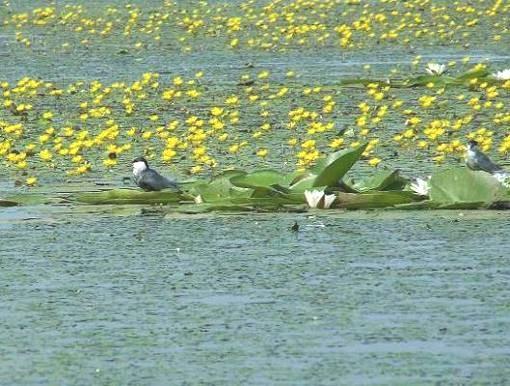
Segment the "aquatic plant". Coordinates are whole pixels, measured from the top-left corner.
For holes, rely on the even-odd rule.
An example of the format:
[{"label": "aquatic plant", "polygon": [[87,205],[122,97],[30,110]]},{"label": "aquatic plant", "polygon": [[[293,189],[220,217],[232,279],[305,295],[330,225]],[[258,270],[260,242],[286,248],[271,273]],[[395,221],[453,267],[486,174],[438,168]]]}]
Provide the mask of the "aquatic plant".
[{"label": "aquatic plant", "polygon": [[492,74],[492,77],[498,80],[503,81],[510,80],[510,69],[504,69],[506,70],[497,71],[497,72]]},{"label": "aquatic plant", "polygon": [[[296,176],[278,172],[273,170],[262,170],[250,172],[235,170],[223,172],[209,181],[196,181],[189,184],[186,193],[166,192],[144,192],[128,189],[121,189],[100,192],[80,193],[71,196],[71,200],[88,204],[190,204],[195,197],[195,203],[208,211],[215,210],[262,210],[267,208],[294,210],[304,204],[313,209],[341,208],[347,209],[400,208],[486,208],[510,205],[510,190],[488,173],[470,170],[466,168],[452,168],[438,171],[432,174],[429,181],[417,179],[412,181],[401,176],[398,171],[381,171],[356,183],[342,181],[343,177],[361,155],[367,144],[355,149],[333,153],[323,159],[312,169]],[[327,179],[324,173],[328,173]]]},{"label": "aquatic plant", "polygon": [[447,68],[447,66],[443,64],[432,63],[428,63],[425,70],[428,73],[431,75],[435,75],[439,76],[446,72]]}]

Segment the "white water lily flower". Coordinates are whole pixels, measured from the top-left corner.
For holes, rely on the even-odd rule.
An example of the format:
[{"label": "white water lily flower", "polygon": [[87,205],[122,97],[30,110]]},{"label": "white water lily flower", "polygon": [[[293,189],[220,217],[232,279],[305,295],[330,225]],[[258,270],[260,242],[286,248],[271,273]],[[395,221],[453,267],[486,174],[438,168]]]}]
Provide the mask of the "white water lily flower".
[{"label": "white water lily flower", "polygon": [[498,80],[507,81],[505,80],[510,80],[510,69],[504,69],[506,70],[499,71],[495,73],[492,74],[492,78],[493,77]]},{"label": "white water lily flower", "polygon": [[201,195],[198,195],[194,197],[194,200],[196,204],[201,204],[203,203],[203,199],[202,199]]},{"label": "white water lily flower", "polygon": [[314,190],[310,191],[306,189],[304,193],[307,203],[310,208],[317,208],[328,209],[336,199],[336,194],[325,195],[324,191]]},{"label": "white water lily flower", "polygon": [[304,192],[307,203],[310,208],[317,208],[319,204],[319,203],[324,195],[323,191],[316,190],[308,191],[310,190],[305,190],[305,192]]},{"label": "white water lily flower", "polygon": [[420,178],[416,178],[409,186],[412,191],[419,195],[424,196],[428,196],[430,189],[429,182],[430,176],[425,180]]},{"label": "white water lily flower", "polygon": [[441,75],[446,72],[447,68],[446,65],[442,64],[432,63],[428,63],[426,69],[425,69],[427,73],[428,73],[431,75]]}]

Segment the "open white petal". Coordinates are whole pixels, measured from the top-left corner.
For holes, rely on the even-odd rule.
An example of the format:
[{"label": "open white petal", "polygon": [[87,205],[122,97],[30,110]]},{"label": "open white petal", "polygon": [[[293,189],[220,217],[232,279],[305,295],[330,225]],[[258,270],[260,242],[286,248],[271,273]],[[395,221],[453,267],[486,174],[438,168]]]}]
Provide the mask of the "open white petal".
[{"label": "open white petal", "polygon": [[318,205],[324,195],[323,191],[316,190],[308,191],[310,190],[305,190],[304,195],[305,193],[305,198],[309,207],[312,208],[317,208]]},{"label": "open white petal", "polygon": [[423,196],[427,196],[429,194],[430,188],[428,181],[420,178],[416,178],[416,180],[410,184],[410,189],[414,192],[418,194]]},{"label": "open white petal", "polygon": [[446,65],[442,64],[432,63],[428,63],[426,69],[425,69],[427,73],[428,73],[431,75],[439,75],[443,74],[446,70]]},{"label": "open white petal", "polygon": [[492,74],[493,77],[498,80],[510,80],[510,69],[504,69],[506,70],[499,71],[495,73]]},{"label": "open white petal", "polygon": [[336,195],[335,194],[332,194],[328,195],[324,195],[324,208],[326,209],[330,208],[330,207],[335,200],[336,199]]}]

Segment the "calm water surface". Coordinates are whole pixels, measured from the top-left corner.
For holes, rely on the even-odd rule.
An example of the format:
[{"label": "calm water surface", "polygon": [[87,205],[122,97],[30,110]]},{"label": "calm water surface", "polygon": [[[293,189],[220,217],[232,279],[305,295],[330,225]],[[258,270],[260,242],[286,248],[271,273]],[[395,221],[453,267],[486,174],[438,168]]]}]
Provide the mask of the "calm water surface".
[{"label": "calm water surface", "polygon": [[[480,383],[503,384],[510,378],[510,301],[508,243],[510,224],[506,213],[472,212],[384,212],[282,215],[160,216],[139,214],[138,207],[113,216],[107,208],[91,209],[89,213],[77,214],[75,207],[3,209],[0,216],[0,297],[2,305],[0,313],[0,384],[147,385],[170,384],[383,384]],[[295,220],[301,225],[297,234],[288,230]]]}]

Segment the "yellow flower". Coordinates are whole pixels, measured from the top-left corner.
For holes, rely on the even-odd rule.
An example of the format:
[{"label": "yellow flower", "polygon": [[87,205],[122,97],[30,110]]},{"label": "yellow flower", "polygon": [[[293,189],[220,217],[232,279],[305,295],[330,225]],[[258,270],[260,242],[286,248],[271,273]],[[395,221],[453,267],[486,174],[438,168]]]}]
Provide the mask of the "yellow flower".
[{"label": "yellow flower", "polygon": [[238,103],[239,102],[239,98],[237,96],[233,95],[232,95],[225,99],[225,104],[229,105],[233,105]]},{"label": "yellow flower", "polygon": [[424,95],[426,96],[421,96],[418,100],[421,106],[425,108],[427,108],[431,106],[436,99],[436,97],[434,96],[430,96]]},{"label": "yellow flower", "polygon": [[269,151],[265,148],[259,148],[261,149],[257,150],[256,155],[259,157],[263,158],[267,156],[268,152]]},{"label": "yellow flower", "polygon": [[39,157],[44,161],[50,161],[52,159],[52,155],[50,151],[47,149],[45,149],[39,152]]},{"label": "yellow flower", "polygon": [[16,167],[19,169],[26,169],[28,166],[28,164],[26,160],[22,160],[20,161],[16,164]]},{"label": "yellow flower", "polygon": [[288,145],[293,146],[295,146],[298,142],[297,138],[291,138],[287,141]]},{"label": "yellow flower", "polygon": [[177,154],[176,151],[170,148],[166,148],[163,152],[162,157],[163,160],[167,162],[172,160],[176,155]]},{"label": "yellow flower", "polygon": [[217,117],[222,115],[224,111],[223,108],[217,107],[212,107],[210,111],[211,115]]},{"label": "yellow flower", "polygon": [[372,158],[368,161],[369,166],[376,167],[381,161],[381,159],[376,157]]},{"label": "yellow flower", "polygon": [[200,165],[196,165],[194,166],[190,169],[190,171],[193,175],[194,174],[200,173],[202,170],[202,166]]},{"label": "yellow flower", "polygon": [[108,158],[103,160],[103,165],[106,167],[110,168],[116,166],[118,162],[116,158]]},{"label": "yellow flower", "polygon": [[27,178],[25,183],[26,183],[27,186],[35,186],[37,183],[37,178],[33,176]]},{"label": "yellow flower", "polygon": [[334,138],[329,144],[330,147],[334,149],[339,148],[344,143],[344,139],[342,138]]},{"label": "yellow flower", "polygon": [[198,98],[201,94],[198,90],[194,89],[192,89],[187,91],[186,90],[186,95],[187,95],[191,98]]},{"label": "yellow flower", "polygon": [[239,151],[240,147],[239,144],[233,144],[229,146],[228,150],[230,154],[235,154]]},{"label": "yellow flower", "polygon": [[42,113],[42,118],[47,120],[51,120],[53,117],[53,113],[49,111]]},{"label": "yellow flower", "polygon": [[263,71],[262,71],[258,74],[258,78],[261,79],[266,79],[269,75],[269,71],[265,70]]},{"label": "yellow flower", "polygon": [[173,83],[175,86],[179,86],[183,84],[184,82],[182,78],[183,77],[178,76],[173,78]]},{"label": "yellow flower", "polygon": [[301,147],[304,149],[311,149],[315,147],[316,141],[311,139],[309,139],[301,144]]}]

